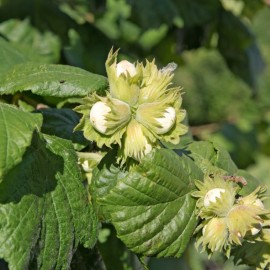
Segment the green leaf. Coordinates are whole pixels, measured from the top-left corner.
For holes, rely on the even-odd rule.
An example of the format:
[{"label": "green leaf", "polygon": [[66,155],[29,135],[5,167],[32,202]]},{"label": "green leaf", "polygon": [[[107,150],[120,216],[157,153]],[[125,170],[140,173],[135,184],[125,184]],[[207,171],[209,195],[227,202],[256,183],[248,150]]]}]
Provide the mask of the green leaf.
[{"label": "green leaf", "polygon": [[93,74],[85,70],[71,66],[63,65],[45,64],[25,63],[27,64],[17,65],[8,72],[5,75],[1,83],[0,90],[0,94],[13,94],[19,91],[31,90],[33,93],[44,96],[66,97],[79,96],[85,96],[94,91],[104,91],[108,87],[106,78],[100,75]]},{"label": "green leaf", "polygon": [[40,129],[42,122],[42,118],[40,115],[36,115],[19,110],[11,106],[6,104],[0,103],[0,163],[0,184],[2,181],[4,176],[8,171],[22,160],[24,153],[26,149],[31,143],[33,133],[36,129]]},{"label": "green leaf", "polygon": [[4,36],[14,45],[18,44],[17,48],[24,50],[27,54],[29,51],[28,58],[33,59],[33,53],[39,61],[47,63],[53,63],[58,62],[60,54],[60,42],[57,36],[48,31],[41,34],[37,29],[31,26],[29,18],[27,18],[22,21],[17,19],[11,19],[0,24],[0,33]]},{"label": "green leaf", "polygon": [[204,141],[197,142],[191,142],[188,146],[184,151],[184,153],[191,157],[199,168],[203,171],[206,176],[213,173],[219,173],[224,175],[228,174],[233,175],[237,174],[238,169],[232,160],[228,152],[220,147],[210,142]]},{"label": "green leaf", "polygon": [[186,156],[179,157],[173,151],[165,149],[162,149],[152,152],[144,158],[140,164],[134,167],[128,172],[121,171],[112,165],[101,163],[93,176],[93,193],[95,201],[102,207],[101,209],[106,218],[110,220],[115,227],[119,238],[126,244],[128,248],[134,252],[148,256],[156,256],[161,257],[174,256],[178,257],[182,254],[190,240],[196,225],[196,216],[194,211],[196,200],[190,195],[194,188],[193,180],[204,178],[201,170]]},{"label": "green leaf", "polygon": [[29,61],[29,59],[25,54],[14,47],[15,46],[11,44],[0,37],[0,80],[2,79],[3,75],[6,71],[12,67],[17,64],[22,63]]},{"label": "green leaf", "polygon": [[213,0],[195,0],[191,1],[187,0],[173,0],[174,3],[177,8],[181,18],[184,20],[184,25],[188,27],[195,26],[199,26],[208,22],[215,19],[219,11],[220,5],[219,1]]},{"label": "green leaf", "polygon": [[234,73],[246,82],[253,90],[255,95],[258,84],[258,77],[264,69],[265,65],[258,47],[254,36],[251,32],[249,28],[238,18],[231,13],[224,10],[220,12],[218,30],[219,37],[218,42],[218,48],[220,52],[225,59],[226,63],[233,73]]},{"label": "green leaf", "polygon": [[235,176],[242,177],[247,181],[247,185],[243,185],[239,193],[240,195],[244,196],[249,194],[257,188],[260,183],[256,178],[246,171],[238,169],[231,158],[228,152],[214,143],[209,142],[205,141],[200,141],[198,142],[194,142],[188,145],[184,152],[186,154],[191,157],[200,169],[204,172],[205,176],[209,176],[211,174],[215,174]]},{"label": "green leaf", "polygon": [[270,254],[269,252],[270,248],[269,235],[269,231],[265,230],[266,231],[261,234],[265,235],[263,241],[262,240],[249,242],[250,241],[244,241],[241,246],[239,246],[232,251],[233,257],[234,255],[234,260],[235,264],[245,265],[249,265],[251,267],[248,269],[257,269],[255,270],[264,269],[269,269],[270,263]]},{"label": "green leaf", "polygon": [[248,172],[244,170],[238,170],[237,176],[238,175],[244,177],[248,184],[242,188],[239,194],[243,196],[247,196],[248,195],[256,189],[259,185],[264,186],[264,183],[260,183],[259,180]]},{"label": "green leaf", "polygon": [[155,1],[149,0],[151,1],[133,0],[128,0],[132,8],[132,12],[133,20],[138,23],[139,21],[139,25],[143,28],[145,29],[152,28],[156,28],[160,27],[162,23],[165,23],[171,25],[173,21],[173,20],[178,14],[172,1],[171,0],[159,1]]},{"label": "green leaf", "polygon": [[196,25],[200,25],[214,19],[218,11],[219,7],[219,2],[214,0],[195,0],[191,1],[187,0],[183,0],[179,1],[175,0],[152,0],[148,1],[138,0],[128,0],[132,8],[132,14],[133,20],[137,23],[144,29],[155,28],[159,27],[163,24],[166,24],[170,26],[173,24],[177,25],[176,21],[180,19],[184,21],[184,26],[190,27]]},{"label": "green leaf", "polygon": [[0,257],[7,261],[10,269],[19,270],[28,268],[31,261],[36,265],[34,269],[69,269],[72,255],[80,242],[86,247],[92,247],[97,238],[97,219],[89,202],[87,193],[83,185],[76,154],[70,142],[53,136],[45,135],[43,139],[36,132],[33,137],[31,146],[27,149],[22,162],[9,171],[0,187]]},{"label": "green leaf", "polygon": [[55,109],[51,108],[49,109],[43,109],[36,112],[42,113],[43,119],[43,123],[41,129],[43,133],[51,135],[55,135],[59,137],[64,139],[71,140],[78,148],[82,148],[86,146],[89,142],[84,137],[82,132],[78,131],[74,131],[75,126],[79,123],[80,117],[77,113],[70,109]]}]

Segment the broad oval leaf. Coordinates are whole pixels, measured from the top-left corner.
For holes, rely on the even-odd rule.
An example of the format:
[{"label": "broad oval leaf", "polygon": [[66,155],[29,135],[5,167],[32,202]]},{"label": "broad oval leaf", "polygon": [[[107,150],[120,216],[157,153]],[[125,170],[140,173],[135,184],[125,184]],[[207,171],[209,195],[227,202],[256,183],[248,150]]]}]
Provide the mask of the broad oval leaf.
[{"label": "broad oval leaf", "polygon": [[234,175],[237,174],[238,169],[237,167],[231,158],[228,152],[217,145],[211,142],[205,141],[194,141],[188,145],[185,149],[183,153],[184,153],[191,157],[199,168],[203,171],[206,176],[213,173],[228,174]]},{"label": "broad oval leaf", "polygon": [[40,129],[42,123],[42,119],[41,115],[36,115],[22,111],[10,105],[0,103],[0,163],[0,183],[7,172],[14,166],[22,160],[22,157],[26,149],[31,143],[33,133],[36,129]]},{"label": "broad oval leaf", "polygon": [[94,91],[101,92],[106,90],[108,86],[107,79],[103,76],[94,74],[79,68],[66,65],[42,64],[27,62],[29,63],[15,65],[13,68],[6,73],[2,80],[0,88],[0,94],[14,94],[15,92],[29,90],[36,94],[46,96],[64,97],[81,96],[85,96]]},{"label": "broad oval leaf", "polygon": [[239,194],[243,196],[247,195],[253,191],[260,183],[258,180],[246,171],[242,170],[239,170],[231,158],[228,152],[220,147],[214,143],[209,142],[205,141],[197,141],[189,144],[185,150],[187,155],[188,155],[192,158],[199,168],[203,171],[205,176],[208,176],[212,174],[226,175],[235,176],[239,178],[238,180],[243,183],[247,181],[247,185],[243,185]]},{"label": "broad oval leaf", "polygon": [[107,219],[109,219],[116,228],[118,237],[134,252],[148,256],[156,256],[161,257],[174,256],[179,257],[185,249],[192,235],[196,225],[195,205],[196,201],[190,194],[195,189],[193,181],[196,179],[202,180],[203,174],[191,159],[185,156],[180,157],[171,150],[161,149],[152,152],[144,158],[140,164],[134,167],[128,172],[122,172],[112,165],[108,170],[108,164],[100,165],[94,174],[93,181],[93,194],[97,203],[102,207],[103,213]]},{"label": "broad oval leaf", "polygon": [[69,269],[72,256],[80,242],[86,247],[92,247],[97,239],[97,218],[89,201],[87,191],[83,185],[80,171],[77,162],[77,156],[71,142],[49,135],[41,136],[35,132],[31,145],[27,150],[21,163],[11,169],[0,186],[0,257],[6,260],[9,264],[9,268],[14,270],[29,269],[33,264],[35,269]]}]

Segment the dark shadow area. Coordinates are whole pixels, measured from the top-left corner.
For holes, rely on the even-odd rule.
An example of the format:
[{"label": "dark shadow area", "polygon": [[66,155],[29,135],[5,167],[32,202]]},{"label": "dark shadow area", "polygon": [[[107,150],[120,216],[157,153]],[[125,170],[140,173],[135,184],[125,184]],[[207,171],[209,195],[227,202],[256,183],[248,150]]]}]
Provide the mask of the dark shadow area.
[{"label": "dark shadow area", "polygon": [[46,146],[46,142],[36,133],[34,132],[31,144],[27,149],[23,156],[22,161],[9,171],[0,185],[0,203],[4,204],[12,202],[17,203],[21,200],[24,195],[33,194],[41,198],[44,194],[54,190],[57,184],[56,179],[56,173],[63,173],[64,166],[64,162],[63,158],[51,152]]},{"label": "dark shadow area", "polygon": [[64,139],[70,140],[74,143],[87,146],[90,142],[83,136],[83,132],[79,131],[74,131],[75,126],[79,123],[81,116],[73,110],[66,108],[61,109],[51,108],[44,109],[35,111],[37,113],[41,113],[43,117],[43,123],[41,129],[42,133],[50,135],[54,135]]},{"label": "dark shadow area", "polygon": [[118,175],[122,172],[121,171],[116,164],[116,159],[117,147],[113,147],[113,149],[106,154],[102,159],[98,165],[93,171],[93,174],[91,188],[91,193],[93,194],[93,198],[101,197],[108,193],[110,189],[114,187],[116,184],[118,179]]},{"label": "dark shadow area", "polygon": [[191,156],[191,151],[186,148],[189,146],[186,146],[181,149],[173,149],[173,150],[177,155],[181,157],[181,156],[185,155],[193,160],[194,160]]},{"label": "dark shadow area", "polygon": [[107,270],[103,260],[99,251],[97,248],[90,250],[80,245],[76,251],[72,259],[71,266],[71,270],[78,270],[76,269],[85,270]]},{"label": "dark shadow area", "polygon": [[140,262],[138,256],[134,253],[128,250],[124,243],[116,236],[116,230],[112,225],[108,224],[102,224],[102,228],[104,235],[106,230],[107,235],[103,237],[101,242],[98,242],[97,247],[101,255],[107,270],[121,270],[130,269],[139,270],[143,270],[143,267]]},{"label": "dark shadow area", "polygon": [[2,259],[0,259],[0,270],[9,270],[8,265],[8,263]]},{"label": "dark shadow area", "polygon": [[99,166],[97,166],[99,170],[102,170],[102,168],[111,169],[109,168],[113,165],[116,165],[116,160],[118,148],[115,144],[112,149],[109,151],[108,152],[102,159],[98,165]]}]

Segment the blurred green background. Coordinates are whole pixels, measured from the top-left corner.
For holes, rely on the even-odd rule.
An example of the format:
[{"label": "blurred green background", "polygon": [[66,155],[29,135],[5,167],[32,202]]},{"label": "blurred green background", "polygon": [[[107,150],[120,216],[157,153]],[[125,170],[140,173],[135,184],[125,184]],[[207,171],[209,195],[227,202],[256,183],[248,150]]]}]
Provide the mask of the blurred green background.
[{"label": "blurred green background", "polygon": [[[59,63],[77,66],[92,72],[105,75],[104,62],[111,47],[121,48],[120,57],[132,61],[155,58],[157,63],[161,67],[173,62],[178,64],[174,79],[177,84],[183,87],[183,105],[187,110],[191,131],[195,139],[215,141],[227,149],[238,167],[249,171],[263,183],[268,185],[270,176],[270,18],[269,1],[251,0],[127,0],[9,0],[0,0],[0,42],[8,42],[11,48],[16,48],[27,60],[45,63]],[[208,262],[206,255],[198,252],[191,246],[181,259],[148,259],[150,269],[160,270],[189,269],[195,270],[208,269],[249,269],[245,267],[236,267],[229,261],[218,255]],[[12,96],[8,95],[0,97],[0,101],[15,104],[25,109],[37,108],[39,105],[53,107],[73,107],[72,100],[36,96],[29,92],[25,92]],[[128,262],[114,267],[113,258],[108,257],[112,262],[108,269],[132,269],[132,265],[137,265],[136,260],[131,263],[127,258],[134,256],[130,254],[121,261]],[[124,249],[114,237],[111,243],[111,249],[115,248]],[[103,256],[111,252],[104,249]],[[96,269],[87,266],[81,269]],[[0,79],[4,71],[0,69]],[[116,256],[120,256],[119,251]],[[139,269],[138,265],[134,269]]]}]

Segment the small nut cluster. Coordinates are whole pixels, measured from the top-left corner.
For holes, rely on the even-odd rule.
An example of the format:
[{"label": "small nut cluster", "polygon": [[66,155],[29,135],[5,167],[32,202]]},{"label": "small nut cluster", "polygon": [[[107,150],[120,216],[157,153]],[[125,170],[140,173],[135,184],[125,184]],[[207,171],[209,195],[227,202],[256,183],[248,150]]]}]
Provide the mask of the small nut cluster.
[{"label": "small nut cluster", "polygon": [[108,77],[109,89],[105,96],[99,96],[94,94],[84,99],[84,104],[75,109],[84,115],[76,129],[84,131],[84,136],[90,140],[95,141],[100,148],[104,145],[109,147],[114,144],[118,144],[119,148],[118,155],[120,160],[124,161],[129,157],[139,161],[154,148],[159,147],[159,141],[171,142],[175,144],[179,143],[180,136],[187,132],[187,127],[181,123],[185,117],[185,110],[180,109],[182,100],[180,87],[170,87],[176,65],[171,63],[166,67],[160,70],[156,66],[154,61],[150,62],[134,64],[126,60],[117,63],[117,52],[110,51],[106,64],[106,69]]},{"label": "small nut cluster", "polygon": [[237,183],[224,180],[224,177],[216,176],[214,178],[206,177],[204,182],[197,181],[196,185],[198,189],[193,195],[198,198],[197,205],[198,214],[202,221],[197,230],[197,240],[196,245],[200,246],[210,254],[216,251],[220,251],[224,250],[229,257],[232,246],[242,245],[242,242],[248,239],[256,237],[261,231],[263,227],[263,224],[269,211],[265,210],[263,202],[260,198],[262,193],[264,192],[264,188],[259,187],[247,196],[239,196],[238,193],[240,189]]}]

